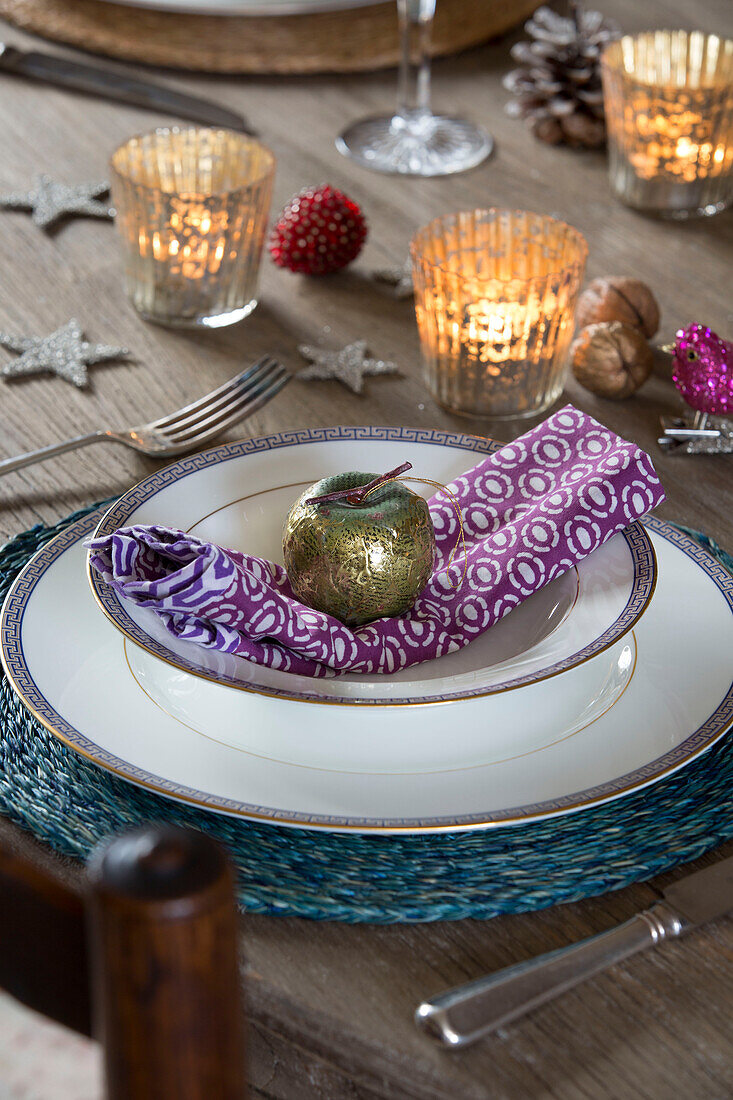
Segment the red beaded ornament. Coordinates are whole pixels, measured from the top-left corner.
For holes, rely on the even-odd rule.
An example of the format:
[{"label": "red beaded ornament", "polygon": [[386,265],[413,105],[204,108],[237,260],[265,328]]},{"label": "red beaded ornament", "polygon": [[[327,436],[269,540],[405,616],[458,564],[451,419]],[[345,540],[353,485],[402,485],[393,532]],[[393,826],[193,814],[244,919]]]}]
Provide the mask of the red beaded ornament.
[{"label": "red beaded ornament", "polygon": [[269,249],[275,263],[294,272],[311,275],[327,274],[344,267],[354,260],[361,250],[367,234],[367,225],[358,204],[343,193],[327,184],[312,188],[307,188],[294,197],[284,209],[271,234]]}]

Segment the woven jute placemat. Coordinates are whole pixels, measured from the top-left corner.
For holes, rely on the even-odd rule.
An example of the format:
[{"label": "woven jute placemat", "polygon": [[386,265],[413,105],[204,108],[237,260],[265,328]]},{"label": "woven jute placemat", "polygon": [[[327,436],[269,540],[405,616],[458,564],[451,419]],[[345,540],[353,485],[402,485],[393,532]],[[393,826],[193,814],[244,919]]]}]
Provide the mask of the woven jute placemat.
[{"label": "woven jute placemat", "polygon": [[[115,58],[177,68],[209,72],[295,74],[368,70],[397,63],[399,51],[395,0],[365,8],[283,17],[230,17],[181,14],[90,0],[0,0],[0,16],[17,26],[47,38]],[[437,7],[433,40],[433,54],[445,55],[473,46],[507,30],[524,19],[538,6],[540,0],[441,0]]]},{"label": "woven jute placemat", "polygon": [[[685,767],[653,785],[609,803],[542,821],[475,832],[387,837],[293,829],[221,815],[170,800],[101,769],[47,731],[24,706],[0,668],[0,812],[61,853],[84,860],[96,843],[129,827],[155,820],[197,827],[226,845],[238,871],[238,900],[244,911],[336,921],[386,923],[493,917],[498,914],[528,911],[605,893],[651,877],[719,845],[733,836],[733,736],[729,735]],[[0,551],[0,602],[18,573],[38,549],[67,530],[80,538],[93,531],[97,521],[90,509],[66,518],[52,528],[38,526],[17,536]],[[733,559],[702,534],[680,527],[679,542],[715,572],[733,571]]]}]

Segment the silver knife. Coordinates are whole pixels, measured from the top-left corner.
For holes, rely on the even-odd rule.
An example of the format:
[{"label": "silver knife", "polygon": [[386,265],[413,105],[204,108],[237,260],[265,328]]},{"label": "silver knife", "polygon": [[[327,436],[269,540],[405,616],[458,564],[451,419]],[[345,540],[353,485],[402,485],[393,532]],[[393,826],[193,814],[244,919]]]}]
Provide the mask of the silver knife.
[{"label": "silver knife", "polygon": [[672,884],[663,893],[664,899],[612,930],[499,971],[443,993],[421,1004],[416,1011],[416,1023],[445,1045],[455,1049],[465,1047],[587,979],[646,948],[659,945],[663,940],[680,936],[733,910],[733,856]]},{"label": "silver knife", "polygon": [[180,118],[254,134],[240,114],[201,98],[188,95],[149,81],[139,79],[120,71],[90,65],[58,56],[34,51],[25,51],[0,43],[0,70],[56,85],[134,105],[173,114]]}]

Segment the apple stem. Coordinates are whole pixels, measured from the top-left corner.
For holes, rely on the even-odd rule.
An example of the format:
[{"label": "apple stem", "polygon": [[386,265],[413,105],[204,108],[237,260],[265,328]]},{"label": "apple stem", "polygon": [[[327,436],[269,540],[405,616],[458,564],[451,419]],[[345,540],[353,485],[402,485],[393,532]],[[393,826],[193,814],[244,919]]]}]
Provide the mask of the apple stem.
[{"label": "apple stem", "polygon": [[393,480],[412,468],[412,464],[408,461],[393,470],[378,476],[365,485],[342,490],[308,499],[307,504],[323,503],[340,500],[344,500],[350,504],[361,504],[369,494],[389,481]]}]

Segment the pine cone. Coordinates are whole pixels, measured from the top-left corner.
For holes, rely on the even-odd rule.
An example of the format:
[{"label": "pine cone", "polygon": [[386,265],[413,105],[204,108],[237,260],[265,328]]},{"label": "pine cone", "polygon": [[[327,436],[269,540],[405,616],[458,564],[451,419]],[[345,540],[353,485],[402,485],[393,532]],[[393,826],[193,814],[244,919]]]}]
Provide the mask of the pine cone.
[{"label": "pine cone", "polygon": [[574,147],[597,148],[605,143],[605,128],[600,70],[600,55],[605,45],[620,36],[620,28],[598,12],[585,10],[573,3],[571,17],[562,17],[547,7],[540,7],[524,27],[532,40],[514,44],[511,54],[521,67],[507,74],[502,83],[515,97],[506,106],[510,115],[527,119],[536,137],[551,144],[564,143]]}]

